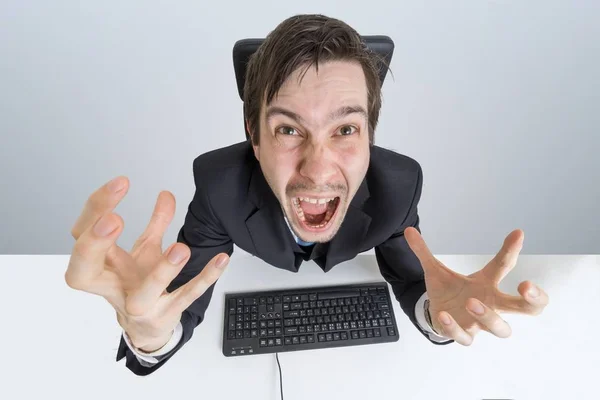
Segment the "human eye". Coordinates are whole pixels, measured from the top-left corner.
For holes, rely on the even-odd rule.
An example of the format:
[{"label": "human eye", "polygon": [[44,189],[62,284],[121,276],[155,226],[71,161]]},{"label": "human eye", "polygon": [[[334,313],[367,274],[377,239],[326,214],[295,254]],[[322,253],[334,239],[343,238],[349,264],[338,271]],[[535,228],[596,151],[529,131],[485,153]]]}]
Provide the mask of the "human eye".
[{"label": "human eye", "polygon": [[288,126],[280,126],[280,127],[276,129],[276,132],[285,136],[294,136],[298,135],[298,133],[295,129],[295,128]]},{"label": "human eye", "polygon": [[341,136],[349,136],[356,132],[358,129],[355,127],[351,125],[345,125],[341,127],[340,127],[339,131]]}]

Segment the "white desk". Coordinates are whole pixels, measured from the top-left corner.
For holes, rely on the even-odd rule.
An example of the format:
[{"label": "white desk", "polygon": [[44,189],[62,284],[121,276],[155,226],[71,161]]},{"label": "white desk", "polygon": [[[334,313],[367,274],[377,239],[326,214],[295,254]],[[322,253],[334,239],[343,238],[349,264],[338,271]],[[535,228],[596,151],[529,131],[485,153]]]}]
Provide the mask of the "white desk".
[{"label": "white desk", "polygon": [[[124,361],[114,362],[120,333],[113,309],[101,298],[67,288],[63,276],[69,256],[0,256],[2,321],[1,337],[2,351],[0,398],[117,399],[248,399],[279,400],[279,378],[274,354],[227,358],[221,352],[223,297],[224,292],[382,280],[373,255],[361,255],[326,274],[314,263],[304,263],[297,274],[277,269],[236,249],[229,267],[218,283],[204,323],[197,328],[191,341],[160,369],[147,377],[138,377],[125,367]],[[284,353],[280,354],[286,400],[324,399],[372,399],[378,396],[389,399],[513,399],[517,400],[550,399],[599,399],[600,349],[598,340],[600,295],[600,260],[598,256],[521,256],[515,270],[502,281],[501,289],[514,295],[519,282],[529,279],[543,287],[550,294],[550,304],[540,316],[503,315],[513,329],[512,337],[502,340],[484,332],[478,335],[470,348],[454,344],[443,346],[432,345],[418,332],[396,302],[395,307],[400,335],[399,343]],[[437,256],[441,261],[458,272],[470,273],[481,268],[492,256]]]}]

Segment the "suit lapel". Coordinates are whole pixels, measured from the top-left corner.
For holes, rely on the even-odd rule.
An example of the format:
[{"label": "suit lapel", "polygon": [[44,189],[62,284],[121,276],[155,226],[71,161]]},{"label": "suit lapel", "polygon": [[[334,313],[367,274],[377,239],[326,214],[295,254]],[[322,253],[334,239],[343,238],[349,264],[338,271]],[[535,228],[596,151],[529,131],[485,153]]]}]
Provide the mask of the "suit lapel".
[{"label": "suit lapel", "polygon": [[348,209],[343,222],[338,232],[331,241],[327,251],[326,260],[324,271],[327,272],[335,265],[354,258],[360,250],[362,244],[371,222],[371,217],[363,211],[363,205],[370,195],[365,177],[353,199]]},{"label": "suit lapel", "polygon": [[246,219],[246,225],[259,257],[275,267],[297,272],[295,251],[302,251],[295,242],[291,233],[283,217],[283,212],[279,202],[266,181],[257,161],[254,166],[248,190],[248,198],[258,209]]}]

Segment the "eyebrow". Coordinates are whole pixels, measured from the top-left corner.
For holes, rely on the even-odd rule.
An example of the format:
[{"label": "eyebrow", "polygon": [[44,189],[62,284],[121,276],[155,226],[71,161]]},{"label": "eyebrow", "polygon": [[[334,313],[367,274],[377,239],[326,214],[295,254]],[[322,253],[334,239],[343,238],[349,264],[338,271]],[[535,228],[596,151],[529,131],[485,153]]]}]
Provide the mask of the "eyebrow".
[{"label": "eyebrow", "polygon": [[[350,106],[345,106],[341,107],[334,111],[330,113],[328,117],[328,121],[332,121],[340,119],[348,115],[355,114],[359,114],[368,120],[368,114],[362,106],[358,105],[354,105]],[[306,125],[306,121],[299,115],[294,112],[281,107],[274,106],[268,108],[266,113],[266,117],[267,123],[276,115],[283,115],[288,117],[292,119],[301,124]]]}]

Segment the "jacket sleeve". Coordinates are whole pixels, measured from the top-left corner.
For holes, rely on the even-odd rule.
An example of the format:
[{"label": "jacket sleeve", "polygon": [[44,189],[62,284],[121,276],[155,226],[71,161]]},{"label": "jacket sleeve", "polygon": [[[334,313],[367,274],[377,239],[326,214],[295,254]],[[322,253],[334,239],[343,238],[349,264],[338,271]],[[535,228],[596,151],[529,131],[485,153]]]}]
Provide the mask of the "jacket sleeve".
[{"label": "jacket sleeve", "polygon": [[[184,285],[201,272],[209,261],[216,255],[220,253],[226,253],[231,256],[233,252],[233,242],[213,212],[206,184],[200,175],[203,169],[200,163],[201,158],[197,158],[194,163],[195,194],[188,208],[184,223],[178,234],[177,241],[186,244],[191,249],[191,257],[181,271],[166,289],[169,293]],[[194,330],[204,319],[204,315],[213,294],[215,283],[208,288],[206,292],[197,299],[182,313],[181,322],[183,330],[182,338],[175,348],[168,353],[157,357],[159,362],[151,366],[143,366],[126,344],[122,336],[117,354],[117,362],[126,357],[126,367],[135,374],[145,376],[155,371],[163,365],[192,338]]]},{"label": "jacket sleeve", "polygon": [[418,210],[418,203],[421,197],[423,178],[422,170],[419,165],[416,182],[416,186],[412,202],[407,215],[399,228],[383,243],[375,247],[376,260],[383,277],[391,286],[394,294],[404,312],[409,318],[415,327],[431,342],[438,345],[452,343],[453,340],[441,343],[431,340],[428,335],[418,324],[415,313],[416,303],[426,290],[423,269],[419,260],[409,246],[404,235],[404,230],[408,227],[415,227],[420,233]]}]

